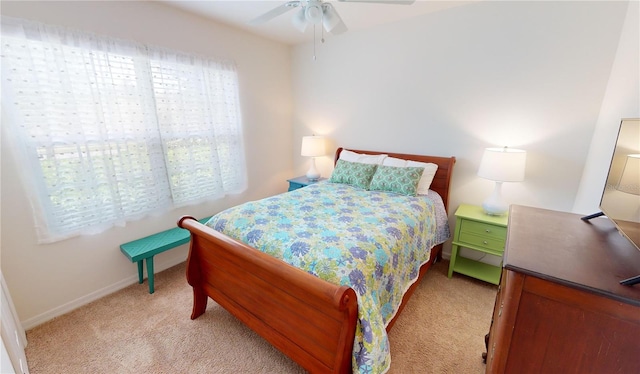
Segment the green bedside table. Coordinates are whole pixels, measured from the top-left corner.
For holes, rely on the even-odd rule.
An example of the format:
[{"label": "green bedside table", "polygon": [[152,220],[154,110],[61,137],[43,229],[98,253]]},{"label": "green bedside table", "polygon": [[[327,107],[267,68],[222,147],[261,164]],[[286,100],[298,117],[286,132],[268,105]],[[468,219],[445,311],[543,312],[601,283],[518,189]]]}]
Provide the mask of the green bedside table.
[{"label": "green bedside table", "polygon": [[302,176],[287,180],[289,183],[289,188],[288,190],[289,192],[294,190],[308,186],[310,184],[316,183],[320,181],[326,180],[328,178],[321,178],[320,177],[318,181],[310,181],[306,176]]},{"label": "green bedside table", "polygon": [[485,214],[480,206],[461,204],[456,212],[456,225],[452,245],[452,251],[448,273],[450,279],[454,271],[472,277],[494,284],[499,285],[502,267],[488,264],[459,256],[459,248],[463,247],[502,258],[504,252],[507,230],[508,215],[498,216],[492,216]]}]

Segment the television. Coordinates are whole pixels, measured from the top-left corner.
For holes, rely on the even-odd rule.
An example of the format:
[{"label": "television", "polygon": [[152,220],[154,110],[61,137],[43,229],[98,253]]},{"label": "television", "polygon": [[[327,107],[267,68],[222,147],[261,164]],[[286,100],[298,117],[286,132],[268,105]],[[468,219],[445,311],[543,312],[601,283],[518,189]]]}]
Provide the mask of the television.
[{"label": "television", "polygon": [[[582,219],[589,219],[600,215],[604,215],[613,222],[619,232],[631,242],[634,246],[640,250],[640,119],[622,119],[611,159],[606,182],[599,205],[601,212]],[[640,284],[640,275],[619,282],[626,285]]]}]

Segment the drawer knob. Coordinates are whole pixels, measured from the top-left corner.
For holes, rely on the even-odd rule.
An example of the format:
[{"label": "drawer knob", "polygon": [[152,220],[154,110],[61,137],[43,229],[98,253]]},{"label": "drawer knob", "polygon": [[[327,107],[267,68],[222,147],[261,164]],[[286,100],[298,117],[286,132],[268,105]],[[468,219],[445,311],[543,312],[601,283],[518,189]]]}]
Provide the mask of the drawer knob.
[{"label": "drawer knob", "polygon": [[492,231],[489,229],[485,229],[486,234],[487,233],[490,233]]},{"label": "drawer knob", "polygon": [[483,241],[483,244],[487,245],[489,243],[486,241],[487,240]]}]

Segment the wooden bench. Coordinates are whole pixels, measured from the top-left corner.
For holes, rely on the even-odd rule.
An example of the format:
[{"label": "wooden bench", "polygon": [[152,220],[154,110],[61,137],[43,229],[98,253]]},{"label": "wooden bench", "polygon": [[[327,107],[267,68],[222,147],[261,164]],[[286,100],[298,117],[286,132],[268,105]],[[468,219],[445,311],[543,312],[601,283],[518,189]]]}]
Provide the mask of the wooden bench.
[{"label": "wooden bench", "polygon": [[[154,273],[153,256],[168,250],[189,242],[190,238],[190,232],[179,227],[175,227],[140,239],[123,244],[120,247],[123,254],[133,262],[137,262],[139,280],[139,284],[143,284],[143,261],[146,260],[149,289],[150,294],[154,293]],[[210,217],[205,217],[198,222],[202,223],[208,221]]]}]

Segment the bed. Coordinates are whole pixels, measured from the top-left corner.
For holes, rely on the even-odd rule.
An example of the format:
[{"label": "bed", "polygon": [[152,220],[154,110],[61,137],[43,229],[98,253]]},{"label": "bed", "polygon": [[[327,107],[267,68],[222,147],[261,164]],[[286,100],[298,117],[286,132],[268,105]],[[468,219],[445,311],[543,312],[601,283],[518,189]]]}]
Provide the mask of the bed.
[{"label": "bed", "polygon": [[[322,182],[301,189],[254,202],[249,202],[220,213],[203,225],[189,215],[178,220],[178,226],[190,231],[191,239],[187,265],[187,281],[193,289],[194,300],[191,319],[204,314],[209,297],[311,373],[349,373],[354,371],[383,372],[388,369],[390,362],[386,332],[390,330],[419,281],[428,269],[441,255],[442,243],[449,236],[445,210],[448,203],[450,182],[455,158],[354,150],[349,151],[364,155],[378,155],[439,165],[428,191],[442,205],[446,237],[429,226],[435,226],[435,218],[431,212],[426,219],[411,217],[403,211],[436,211],[432,199],[406,197],[384,192],[369,192],[346,185]],[[380,224],[374,211],[364,214],[360,208],[370,206],[357,199],[369,198],[367,192],[382,204],[385,220],[399,223],[399,228],[376,229]],[[360,270],[344,270],[354,262],[373,263],[375,277],[364,276],[354,277]],[[356,239],[332,232],[334,226],[327,228],[327,222],[344,223]],[[403,249],[389,257],[380,247],[387,240]],[[398,263],[411,265],[400,275],[386,275],[387,269],[399,267]],[[332,256],[345,244],[350,254],[346,265],[343,255]],[[375,261],[362,256],[361,247],[371,246]],[[281,213],[288,204],[296,208],[295,213]],[[378,274],[382,275],[375,287],[369,285]],[[343,149],[339,147],[334,158],[337,164]],[[312,257],[315,250],[329,258]],[[392,290],[391,284],[400,284],[401,291]],[[382,296],[390,298],[377,305]],[[416,246],[414,253],[404,249]],[[405,222],[415,225],[404,229]]]}]

